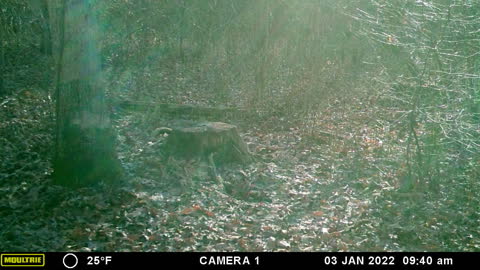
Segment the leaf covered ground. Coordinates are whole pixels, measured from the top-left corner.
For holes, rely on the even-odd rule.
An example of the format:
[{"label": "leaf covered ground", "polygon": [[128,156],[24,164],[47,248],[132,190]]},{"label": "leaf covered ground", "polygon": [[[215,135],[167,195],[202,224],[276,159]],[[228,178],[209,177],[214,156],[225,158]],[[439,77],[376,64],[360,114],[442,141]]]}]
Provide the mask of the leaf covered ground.
[{"label": "leaf covered ground", "polygon": [[454,178],[434,192],[399,192],[402,176],[405,172],[405,134],[394,127],[398,115],[372,103],[368,97],[347,100],[334,100],[320,113],[301,124],[278,116],[271,116],[255,121],[237,120],[242,135],[255,157],[255,162],[249,165],[231,165],[219,169],[223,186],[208,174],[207,164],[200,160],[183,160],[165,157],[161,152],[167,135],[155,131],[169,123],[164,116],[147,117],[140,112],[117,112],[118,152],[128,176],[126,180],[115,186],[102,185],[74,190],[52,185],[50,181],[52,148],[52,103],[45,93],[32,89],[26,89],[1,99],[0,108],[0,250],[9,251],[385,251],[480,251],[480,235],[479,182]]}]

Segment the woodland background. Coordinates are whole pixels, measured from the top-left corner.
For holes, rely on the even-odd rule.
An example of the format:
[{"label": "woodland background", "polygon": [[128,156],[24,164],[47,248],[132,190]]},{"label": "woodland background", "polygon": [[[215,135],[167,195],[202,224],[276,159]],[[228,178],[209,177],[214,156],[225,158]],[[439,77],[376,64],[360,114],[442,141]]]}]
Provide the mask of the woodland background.
[{"label": "woodland background", "polygon": [[[270,1],[266,0],[142,1],[117,0],[93,1],[102,33],[101,43],[102,61],[110,107],[117,135],[117,152],[127,176],[116,185],[101,184],[75,189],[54,185],[51,180],[55,122],[54,105],[55,67],[48,14],[42,4],[35,5],[23,0],[1,0],[0,9],[0,250],[19,251],[385,251],[478,251],[480,247],[480,145],[480,94],[479,75],[480,2],[465,0],[414,1],[410,0],[336,0]],[[202,162],[166,158],[162,153],[165,136],[157,130],[177,118],[219,120],[237,124],[256,161],[247,166],[233,165],[220,169],[226,186],[222,190],[206,173]],[[233,116],[167,115],[154,108],[136,110],[123,108],[124,101],[165,103],[237,108],[244,112]]]}]

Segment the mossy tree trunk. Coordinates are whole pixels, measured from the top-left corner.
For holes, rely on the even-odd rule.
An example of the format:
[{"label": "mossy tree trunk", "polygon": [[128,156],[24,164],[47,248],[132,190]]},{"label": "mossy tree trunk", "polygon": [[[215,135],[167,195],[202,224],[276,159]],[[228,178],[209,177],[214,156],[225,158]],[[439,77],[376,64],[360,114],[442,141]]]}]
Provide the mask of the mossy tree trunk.
[{"label": "mossy tree trunk", "polygon": [[115,138],[109,113],[107,107],[100,63],[99,35],[98,26],[94,12],[93,1],[87,0],[51,0],[49,4],[56,16],[50,16],[52,29],[57,29],[55,37],[58,41],[58,53],[55,57],[58,63],[56,98],[56,145],[54,161],[54,182],[61,185],[78,187],[92,184],[101,181],[111,182],[118,179],[121,175],[122,170],[115,151]]}]

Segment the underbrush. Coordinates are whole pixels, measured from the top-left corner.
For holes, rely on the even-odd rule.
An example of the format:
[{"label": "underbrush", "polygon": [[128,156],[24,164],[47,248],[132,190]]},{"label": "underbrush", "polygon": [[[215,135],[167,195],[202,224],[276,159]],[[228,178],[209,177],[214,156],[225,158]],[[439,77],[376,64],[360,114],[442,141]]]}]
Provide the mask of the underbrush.
[{"label": "underbrush", "polygon": [[50,183],[53,121],[51,114],[52,104],[39,93],[27,90],[2,100],[2,160],[0,189],[2,205],[0,219],[2,225],[0,249],[11,251],[305,251],[479,251],[479,241],[478,180],[452,175],[435,193],[427,189],[400,192],[405,159],[405,136],[390,125],[396,114],[383,107],[371,103],[368,96],[345,100],[333,100],[323,111],[303,122],[273,115],[256,123],[255,119],[239,120],[240,132],[257,160],[248,166],[232,165],[218,170],[224,181],[223,187],[208,174],[207,164],[200,160],[179,160],[166,157],[161,149],[167,135],[154,133],[157,128],[168,125],[169,119],[161,116],[150,117],[134,112],[123,112],[116,117],[119,156],[129,176],[127,183],[119,188],[101,185],[75,190],[54,186]]}]

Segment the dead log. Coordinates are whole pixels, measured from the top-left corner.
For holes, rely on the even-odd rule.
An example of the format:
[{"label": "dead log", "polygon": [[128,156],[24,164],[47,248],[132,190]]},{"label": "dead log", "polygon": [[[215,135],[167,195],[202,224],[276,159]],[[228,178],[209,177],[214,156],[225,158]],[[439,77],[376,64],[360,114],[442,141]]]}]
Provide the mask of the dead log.
[{"label": "dead log", "polygon": [[227,107],[220,106],[216,107],[200,106],[201,105],[180,104],[159,103],[149,102],[143,102],[121,101],[118,105],[121,109],[125,110],[136,111],[155,111],[160,113],[172,115],[176,116],[181,115],[185,116],[210,117],[222,117],[229,116],[233,117],[246,116],[252,113],[248,110],[239,108]]},{"label": "dead log", "polygon": [[168,137],[166,144],[168,155],[179,156],[185,158],[194,158],[198,157],[206,159],[213,158],[216,164],[232,163],[236,162],[241,163],[248,163],[252,161],[252,157],[246,145],[240,136],[235,125],[219,122],[202,122],[198,123],[191,121],[177,121]]}]

